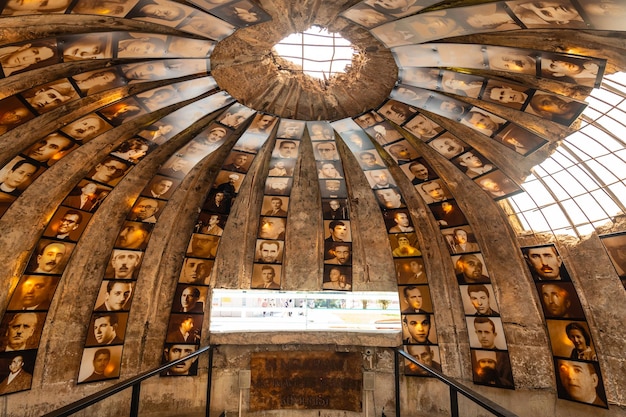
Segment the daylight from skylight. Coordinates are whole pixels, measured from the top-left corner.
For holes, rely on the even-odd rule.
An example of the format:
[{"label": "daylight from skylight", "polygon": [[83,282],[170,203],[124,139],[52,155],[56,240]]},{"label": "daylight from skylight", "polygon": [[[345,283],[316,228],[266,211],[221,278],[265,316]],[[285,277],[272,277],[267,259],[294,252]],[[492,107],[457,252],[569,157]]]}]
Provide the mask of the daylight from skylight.
[{"label": "daylight from skylight", "polygon": [[356,52],[350,42],[336,33],[330,33],[324,28],[314,26],[301,33],[293,33],[274,46],[276,53],[285,59],[299,66],[305,74],[318,79],[328,79],[337,73],[344,72],[347,65],[351,65],[353,56]]},{"label": "daylight from skylight", "polygon": [[601,89],[595,89],[587,99],[589,106],[584,112],[580,129],[565,139],[552,156],[534,168],[522,187],[527,192],[508,198],[509,207],[504,207],[509,213],[512,223],[526,231],[573,235],[579,237],[590,234],[598,227],[609,224],[614,216],[626,214],[626,105],[626,73],[621,72],[605,76]]}]

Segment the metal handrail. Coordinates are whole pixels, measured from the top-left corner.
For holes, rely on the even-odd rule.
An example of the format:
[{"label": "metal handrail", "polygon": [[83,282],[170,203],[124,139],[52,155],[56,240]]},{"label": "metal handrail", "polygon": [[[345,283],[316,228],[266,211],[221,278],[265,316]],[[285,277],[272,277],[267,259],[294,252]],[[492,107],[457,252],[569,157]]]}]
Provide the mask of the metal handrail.
[{"label": "metal handrail", "polygon": [[211,386],[211,371],[213,359],[213,350],[218,345],[208,345],[185,357],[169,362],[151,370],[142,373],[125,381],[116,384],[51,412],[43,415],[42,417],[64,417],[69,416],[132,386],[132,395],[131,402],[130,417],[137,417],[139,409],[139,398],[141,382],[164,371],[173,366],[209,351],[209,369],[208,376],[206,417],[209,417],[209,409]]},{"label": "metal handrail", "polygon": [[453,417],[459,417],[458,400],[458,392],[470,400],[498,417],[518,417],[517,415],[494,402],[466,386],[430,367],[418,361],[400,347],[395,349],[396,355],[394,356],[395,360],[396,394],[396,416],[400,417],[400,400],[399,396],[400,388],[400,376],[398,355],[403,357],[427,372],[450,387],[450,395],[451,413]]},{"label": "metal handrail", "polygon": [[[43,417],[64,417],[69,416],[128,388],[132,388],[130,417],[137,417],[139,409],[140,389],[141,382],[164,371],[173,366],[200,355],[208,351],[209,355],[209,366],[206,409],[206,417],[209,417],[211,385],[212,381],[211,373],[213,358],[213,351],[218,345],[209,345],[185,357],[169,362],[151,370],[142,373],[125,381],[118,383],[42,416]],[[449,386],[450,392],[451,413],[453,417],[459,417],[458,402],[458,392],[481,407],[499,417],[518,417],[517,415],[462,384],[432,368],[419,362],[400,347],[394,349],[396,354],[394,356],[396,392],[396,416],[401,417],[400,402],[400,383],[399,356],[403,357]]]}]

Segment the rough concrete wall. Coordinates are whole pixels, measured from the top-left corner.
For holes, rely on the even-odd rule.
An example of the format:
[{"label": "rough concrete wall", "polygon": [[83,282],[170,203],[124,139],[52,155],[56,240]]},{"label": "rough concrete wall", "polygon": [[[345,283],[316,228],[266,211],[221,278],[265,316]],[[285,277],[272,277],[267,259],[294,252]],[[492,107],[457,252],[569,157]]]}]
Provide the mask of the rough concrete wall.
[{"label": "rough concrete wall", "polygon": [[[524,416],[548,415],[563,416],[617,416],[625,414],[626,358],[624,348],[624,291],[597,236],[574,242],[561,237],[556,241],[579,292],[597,347],[612,409],[606,411],[556,399],[550,351],[538,301],[518,247],[546,243],[553,237],[516,238],[495,202],[476,190],[476,185],[428,149],[422,149],[451,187],[478,234],[498,297],[508,338],[517,390],[509,391],[477,387],[481,392]],[[44,329],[32,391],[0,397],[0,409],[5,416],[36,416],[109,385],[104,383],[76,387],[75,382],[92,305],[117,231],[129,206],[129,196],[136,194],[183,140],[153,153],[111,195],[88,229],[63,277]],[[126,340],[122,379],[160,363],[168,309],[195,214],[226,152],[207,160],[187,178],[161,218],[144,262]],[[1,311],[31,250],[57,205],[93,162],[125,139],[137,126],[131,123],[113,133],[103,135],[48,170],[37,184],[25,192],[0,222]],[[419,232],[439,326],[443,371],[468,383],[471,379],[467,330],[452,266],[437,227],[408,182],[399,180]],[[358,238],[354,247],[356,289],[395,290],[393,264],[379,208],[356,162],[348,157],[343,163],[347,171]],[[287,241],[288,251],[302,255],[286,262],[289,289],[318,289],[321,278],[320,242],[321,220],[314,208],[319,204],[310,145],[304,145],[293,201],[295,214],[290,219],[290,234],[299,239]],[[251,175],[243,186],[216,263],[220,272],[218,287],[245,288],[255,231],[263,177]],[[11,42],[89,27],[153,31],[154,26],[99,17],[45,16],[47,27],[39,16],[2,19],[4,39]],[[63,106],[17,128],[4,137],[0,157],[3,166],[15,153],[71,120],[107,103],[111,99],[104,93]],[[533,47],[538,35],[546,48],[557,50],[573,35],[590,55],[611,57],[614,67],[624,67],[623,41],[594,33],[563,31],[547,40],[542,31],[518,35],[502,34],[467,37],[468,41]],[[200,378],[147,383],[146,396],[153,404],[197,408],[203,404],[202,390],[207,378],[207,364],[201,361]],[[522,179],[532,166],[548,154],[550,147],[524,159],[509,149],[500,149],[467,129],[450,126],[450,130],[458,133],[514,178]],[[217,359],[215,392],[220,399],[238,396],[234,376],[245,364],[252,347],[226,346]],[[353,113],[378,105],[391,86],[379,81],[395,76],[388,53],[380,51],[369,63],[383,72],[362,76],[373,96],[355,106],[350,91],[342,91]],[[1,80],[2,95],[25,89],[35,76],[40,83],[109,64],[104,62],[79,62]],[[405,409],[442,410],[430,395],[443,396],[446,390],[430,381],[411,377],[402,389]],[[297,114],[302,105],[279,98],[279,92],[295,98],[294,87],[265,83],[265,91],[249,90],[263,99],[260,109],[272,100],[276,113]],[[385,404],[385,414],[392,416],[389,354],[377,353],[377,416]],[[320,341],[334,349],[336,343],[358,351],[364,346],[386,346],[399,341],[367,339],[357,343],[328,334]],[[332,114],[322,94],[300,93],[311,119]],[[120,415],[126,395],[83,415]],[[121,88],[115,94],[124,95],[155,87],[160,82]],[[298,334],[289,336],[294,349],[312,349]],[[520,76],[518,80],[552,89],[561,86]],[[262,153],[250,172],[262,169],[270,155]],[[279,338],[257,349],[282,346],[286,342]],[[318,2],[302,2],[298,8],[301,13]],[[205,343],[213,342],[205,321]],[[241,40],[241,47],[252,45],[249,35]],[[251,68],[238,63],[238,74]],[[555,142],[565,131],[554,131]],[[216,415],[223,404],[217,401]],[[160,26],[160,33],[171,33]],[[366,36],[356,30],[354,36]]]}]

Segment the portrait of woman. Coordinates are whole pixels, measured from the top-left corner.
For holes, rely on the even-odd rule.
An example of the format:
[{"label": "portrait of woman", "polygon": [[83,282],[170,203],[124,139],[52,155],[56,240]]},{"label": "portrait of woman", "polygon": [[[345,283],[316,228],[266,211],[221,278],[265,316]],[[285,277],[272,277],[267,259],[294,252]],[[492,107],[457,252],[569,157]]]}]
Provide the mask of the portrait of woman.
[{"label": "portrait of woman", "polygon": [[18,46],[12,46],[0,48],[0,63],[5,77],[17,73],[46,66],[60,62],[57,47],[56,40],[40,40]]},{"label": "portrait of woman", "polygon": [[108,89],[121,86],[124,84],[116,69],[114,68],[109,68],[100,70],[92,71],[75,75],[72,77],[75,83],[80,90],[81,94],[85,96],[91,94]]},{"label": "portrait of woman", "polygon": [[68,102],[79,98],[77,93],[67,79],[62,79],[50,83],[33,88],[21,94],[36,112],[40,113],[45,113]]}]

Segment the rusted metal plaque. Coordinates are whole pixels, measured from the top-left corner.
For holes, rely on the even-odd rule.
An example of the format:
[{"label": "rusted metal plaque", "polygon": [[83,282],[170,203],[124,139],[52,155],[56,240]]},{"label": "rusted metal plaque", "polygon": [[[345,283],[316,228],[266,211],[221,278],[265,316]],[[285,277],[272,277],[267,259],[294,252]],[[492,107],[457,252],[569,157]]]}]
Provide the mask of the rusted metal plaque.
[{"label": "rusted metal plaque", "polygon": [[342,352],[262,352],[252,354],[251,367],[250,411],[256,411],[280,409],[330,409],[360,412],[362,408],[362,361],[360,353]]}]

